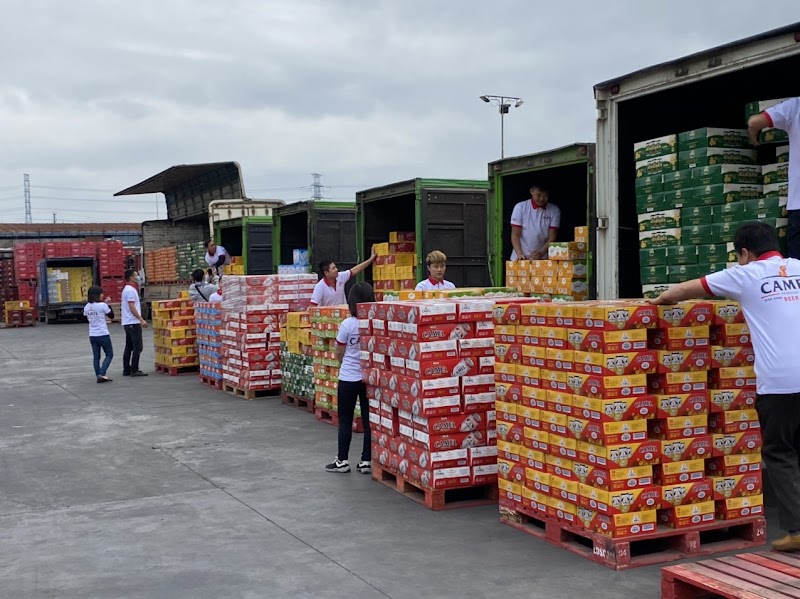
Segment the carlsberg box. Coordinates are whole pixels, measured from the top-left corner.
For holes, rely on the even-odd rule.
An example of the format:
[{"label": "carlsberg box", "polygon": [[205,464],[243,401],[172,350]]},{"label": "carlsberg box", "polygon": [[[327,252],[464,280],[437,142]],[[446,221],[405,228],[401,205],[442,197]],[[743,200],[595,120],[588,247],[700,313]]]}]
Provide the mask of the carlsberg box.
[{"label": "carlsberg box", "polygon": [[695,186],[702,186],[734,183],[747,184],[758,184],[762,183],[762,167],[758,165],[724,164],[718,164],[716,165],[699,167],[692,169],[692,176]]},{"label": "carlsberg box", "polygon": [[677,170],[678,154],[668,154],[670,155],[660,156],[656,158],[650,158],[636,162],[636,177],[640,178],[649,176],[662,174]]},{"label": "carlsberg box", "polygon": [[694,200],[696,196],[697,190],[695,187],[671,191],[664,192],[664,203],[669,208],[680,208],[694,205]]},{"label": "carlsberg box", "polygon": [[637,198],[640,196],[645,196],[663,192],[663,176],[659,174],[660,175],[655,175],[642,177],[635,180],[635,191]]},{"label": "carlsberg box", "polygon": [[788,198],[774,196],[745,201],[745,217],[748,219],[771,218],[787,218],[788,214],[787,210]]},{"label": "carlsberg box", "polygon": [[706,127],[678,134],[678,151],[686,151],[704,147],[737,148],[748,148],[750,144],[747,129],[730,129]]},{"label": "carlsberg box", "polygon": [[720,164],[756,164],[757,156],[756,150],[733,148],[696,148],[698,149],[680,152],[677,164],[677,170],[690,169],[706,166]]},{"label": "carlsberg box", "polygon": [[679,246],[672,246],[667,248],[667,263],[669,266],[698,264],[697,246],[691,245],[681,245]]},{"label": "carlsberg box", "polygon": [[665,247],[655,247],[647,249],[640,249],[640,267],[665,266],[668,264],[668,250],[671,248]]},{"label": "carlsberg box", "polygon": [[671,229],[639,232],[640,245],[640,249],[647,249],[657,247],[664,247],[680,245],[681,239],[682,229],[678,228]]}]

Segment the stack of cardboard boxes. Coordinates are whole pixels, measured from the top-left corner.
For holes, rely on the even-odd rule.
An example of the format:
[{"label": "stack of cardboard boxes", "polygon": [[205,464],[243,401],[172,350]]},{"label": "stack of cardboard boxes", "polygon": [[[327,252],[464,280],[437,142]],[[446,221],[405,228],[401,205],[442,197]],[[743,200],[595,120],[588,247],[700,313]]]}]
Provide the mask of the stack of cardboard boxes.
[{"label": "stack of cardboard boxes", "polygon": [[201,241],[192,243],[180,244],[176,247],[176,272],[177,280],[189,281],[194,270],[199,268],[205,271],[209,267],[205,261],[206,249],[204,242]]},{"label": "stack of cardboard boxes", "polygon": [[389,243],[379,243],[374,246],[377,257],[372,269],[376,301],[383,301],[385,293],[414,290],[418,282],[417,273],[416,233],[411,232],[389,232]]},{"label": "stack of cardboard boxes", "polygon": [[182,369],[198,365],[198,357],[195,313],[193,303],[187,296],[180,299],[156,301],[152,303],[152,322],[156,365],[166,368]]},{"label": "stack of cardboard boxes", "polygon": [[0,260],[0,314],[2,314],[5,302],[13,302],[18,300],[16,280],[14,270],[14,262],[13,258],[4,258]]},{"label": "stack of cardboard boxes", "polygon": [[383,302],[359,305],[358,311],[361,333],[361,357],[366,379],[370,410],[369,419],[373,437],[373,460],[377,465],[426,489],[446,489],[493,484],[497,477],[495,412],[493,299],[474,299]]},{"label": "stack of cardboard boxes", "polygon": [[[341,322],[350,316],[349,308],[345,306],[329,306],[327,307],[314,307],[309,310],[310,328],[309,336],[313,358],[312,363],[315,407],[332,412],[338,412],[337,388],[340,363],[336,356],[336,338]],[[357,405],[356,416],[360,416],[360,409]]]},{"label": "stack of cardboard boxes", "polygon": [[222,380],[222,347],[220,337],[223,324],[222,310],[220,304],[207,302],[194,302],[199,368],[200,377],[218,381]]},{"label": "stack of cardboard boxes", "polygon": [[313,359],[311,345],[311,324],[309,311],[302,312],[290,312],[287,316],[286,326],[281,329],[282,348],[281,353],[281,362],[283,382],[283,390],[287,393],[305,398],[312,399],[314,395]]},{"label": "stack of cardboard boxes", "polygon": [[311,268],[309,261],[310,256],[308,249],[294,249],[292,252],[292,264],[284,264],[278,266],[278,274],[302,274],[310,272]]},{"label": "stack of cardboard boxes", "polygon": [[615,538],[654,533],[658,526],[683,527],[762,513],[758,419],[753,409],[754,379],[748,333],[735,302],[692,302],[664,308],[629,302],[546,304],[498,301],[496,332],[505,341],[503,362],[497,363],[497,417],[501,506]]},{"label": "stack of cardboard boxes", "polygon": [[86,302],[88,295],[88,290],[94,283],[94,274],[91,266],[83,267],[47,267],[47,276],[48,298],[51,303],[62,302]]},{"label": "stack of cardboard boxes", "polygon": [[155,250],[145,251],[146,280],[155,283],[173,282],[178,281],[177,266],[177,248],[174,246]]}]

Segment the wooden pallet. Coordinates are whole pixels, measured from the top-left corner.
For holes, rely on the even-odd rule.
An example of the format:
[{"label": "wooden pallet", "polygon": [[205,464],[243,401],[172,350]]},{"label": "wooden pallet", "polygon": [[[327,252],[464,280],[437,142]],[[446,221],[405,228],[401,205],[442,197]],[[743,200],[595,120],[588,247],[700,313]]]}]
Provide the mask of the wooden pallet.
[{"label": "wooden pallet", "polygon": [[0,323],[0,328],[19,328],[32,327],[36,326],[37,322],[33,321],[28,323]]},{"label": "wooden pallet", "polygon": [[713,596],[729,599],[800,599],[800,555],[774,552],[759,552],[720,558],[682,565],[666,567],[662,569],[662,599],[690,599]]},{"label": "wooden pallet", "polygon": [[198,365],[171,367],[155,363],[155,372],[165,374],[172,376],[197,373],[199,369]]},{"label": "wooden pallet", "polygon": [[281,391],[281,400],[283,404],[294,406],[313,415],[315,413],[314,400],[303,396]]},{"label": "wooden pallet", "polygon": [[221,391],[223,387],[223,383],[221,379],[216,379],[208,377],[200,373],[199,379],[202,384]]},{"label": "wooden pallet", "polygon": [[687,558],[755,547],[765,544],[766,523],[762,515],[729,522],[719,521],[685,529],[674,529],[660,525],[655,533],[640,536],[614,539],[594,533],[542,513],[517,508],[515,518],[501,512],[501,522],[615,570],[620,570],[669,562]]},{"label": "wooden pallet", "polygon": [[[327,423],[338,428],[339,424],[339,413],[325,408],[315,407],[314,409],[314,413],[318,421]],[[363,421],[361,417],[355,417],[354,419],[352,428],[353,432],[362,433],[364,432]]]},{"label": "wooden pallet", "polygon": [[253,400],[278,396],[279,392],[279,388],[275,388],[259,390],[251,390],[241,389],[228,384],[223,381],[222,384],[222,389],[226,392],[238,397],[251,401]]},{"label": "wooden pallet", "polygon": [[439,489],[435,490],[427,489],[418,483],[373,461],[372,468],[372,478],[384,485],[400,493],[406,497],[434,511],[473,507],[498,504],[498,488],[496,483],[470,487],[453,489]]}]

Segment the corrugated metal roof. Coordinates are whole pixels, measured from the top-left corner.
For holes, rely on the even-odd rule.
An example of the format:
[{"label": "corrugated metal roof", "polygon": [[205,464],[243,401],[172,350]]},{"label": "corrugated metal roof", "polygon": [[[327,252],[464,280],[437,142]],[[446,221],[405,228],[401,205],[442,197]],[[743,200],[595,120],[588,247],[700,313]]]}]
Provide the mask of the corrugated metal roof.
[{"label": "corrugated metal roof", "polygon": [[33,224],[17,223],[0,223],[0,234],[5,233],[39,233],[50,234],[88,232],[102,234],[106,232],[120,232],[118,231],[141,233],[141,223],[37,223]]},{"label": "corrugated metal roof", "polygon": [[114,194],[116,196],[155,193],[165,193],[189,182],[219,170],[235,169],[238,174],[238,180],[242,196],[244,196],[244,187],[241,175],[241,170],[238,162],[223,162],[173,166],[135,185]]}]

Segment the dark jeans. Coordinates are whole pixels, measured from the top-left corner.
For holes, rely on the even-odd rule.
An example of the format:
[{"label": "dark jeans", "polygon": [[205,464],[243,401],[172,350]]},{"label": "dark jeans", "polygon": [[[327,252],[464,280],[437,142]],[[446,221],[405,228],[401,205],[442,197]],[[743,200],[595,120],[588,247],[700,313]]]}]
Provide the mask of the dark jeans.
[{"label": "dark jeans", "polygon": [[[109,366],[113,358],[113,350],[110,335],[105,335],[101,336],[93,336],[89,338],[93,353],[93,364],[95,373],[97,377],[106,375]],[[102,365],[100,364],[101,348],[105,355]]]},{"label": "dark jeans", "polygon": [[338,439],[338,460],[348,460],[356,402],[360,401],[362,420],[364,424],[363,446],[361,460],[367,462],[371,461],[371,436],[369,424],[369,406],[366,391],[366,384],[362,381],[355,382],[339,381],[338,386],[338,414],[339,418]]},{"label": "dark jeans", "polygon": [[128,374],[139,371],[139,361],[143,348],[142,326],[140,324],[124,325],[126,336],[126,342],[123,357],[123,372]]},{"label": "dark jeans", "polygon": [[756,403],[763,439],[762,457],[766,465],[768,476],[775,492],[778,505],[780,526],[787,531],[800,531],[800,393],[776,395],[759,395]]},{"label": "dark jeans", "polygon": [[788,221],[789,219],[787,235],[788,257],[800,259],[800,210],[792,210],[788,212]]}]

